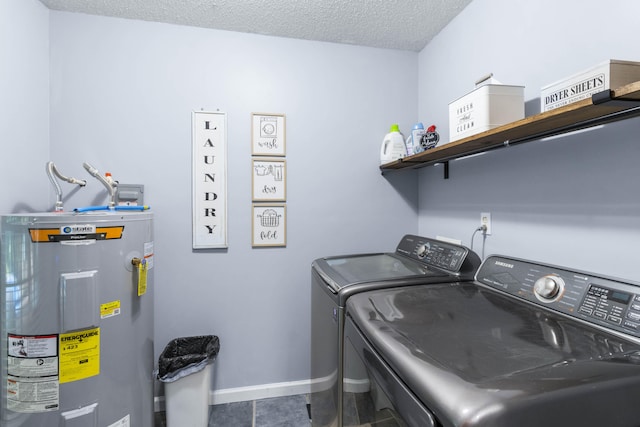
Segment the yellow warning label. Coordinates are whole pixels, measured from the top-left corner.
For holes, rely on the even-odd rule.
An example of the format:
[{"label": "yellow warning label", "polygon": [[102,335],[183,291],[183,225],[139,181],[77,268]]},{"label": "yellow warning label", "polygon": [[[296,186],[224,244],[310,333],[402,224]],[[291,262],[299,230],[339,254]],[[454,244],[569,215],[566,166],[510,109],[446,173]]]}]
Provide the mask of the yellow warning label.
[{"label": "yellow warning label", "polygon": [[60,334],[59,339],[60,362],[59,377],[59,381],[61,384],[80,380],[100,374],[100,328],[93,328],[85,330],[64,334]]},{"label": "yellow warning label", "polygon": [[137,293],[139,297],[145,294],[147,290],[147,269],[148,271],[146,259],[145,259],[140,263],[138,265],[138,291]]},{"label": "yellow warning label", "polygon": [[120,308],[121,304],[119,299],[115,301],[112,301],[107,303],[101,304],[100,309],[100,315],[101,319],[112,317],[120,314],[121,309]]}]

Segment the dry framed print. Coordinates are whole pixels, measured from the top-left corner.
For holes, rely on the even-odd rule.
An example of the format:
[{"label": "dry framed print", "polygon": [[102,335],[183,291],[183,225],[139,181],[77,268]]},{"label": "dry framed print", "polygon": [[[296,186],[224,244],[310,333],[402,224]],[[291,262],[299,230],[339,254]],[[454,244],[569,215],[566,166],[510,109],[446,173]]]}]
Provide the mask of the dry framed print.
[{"label": "dry framed print", "polygon": [[286,201],[286,163],[284,159],[264,159],[256,157],[252,159],[252,201]]}]

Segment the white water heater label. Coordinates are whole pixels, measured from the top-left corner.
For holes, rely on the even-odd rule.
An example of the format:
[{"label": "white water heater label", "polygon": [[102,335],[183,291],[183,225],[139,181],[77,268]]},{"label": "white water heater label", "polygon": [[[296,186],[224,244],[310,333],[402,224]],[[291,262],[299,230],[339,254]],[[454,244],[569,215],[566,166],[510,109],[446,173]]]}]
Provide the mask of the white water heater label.
[{"label": "white water heater label", "polygon": [[116,422],[106,427],[130,427],[130,416],[129,414],[124,417]]},{"label": "white water heater label", "polygon": [[144,247],[144,259],[146,260],[147,264],[147,269],[149,270],[153,268],[153,264],[154,257],[153,259],[154,251],[154,242],[145,242]]},{"label": "white water heater label", "polygon": [[39,336],[8,334],[7,340],[8,344],[7,367],[7,408],[15,412],[30,413],[53,411],[59,409],[59,374],[58,335],[43,335]]}]

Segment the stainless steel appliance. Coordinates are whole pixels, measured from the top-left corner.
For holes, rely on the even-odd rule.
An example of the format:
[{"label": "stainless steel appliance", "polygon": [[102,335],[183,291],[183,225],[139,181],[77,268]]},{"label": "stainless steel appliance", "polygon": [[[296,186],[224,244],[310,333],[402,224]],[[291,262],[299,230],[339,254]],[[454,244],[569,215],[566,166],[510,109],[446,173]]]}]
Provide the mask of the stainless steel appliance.
[{"label": "stainless steel appliance", "polygon": [[0,224],[0,318],[0,376],[2,381],[0,423],[4,427],[153,427],[153,307],[153,216],[149,212],[100,212],[85,214],[47,213],[2,216]]},{"label": "stainless steel appliance", "polygon": [[346,302],[352,295],[368,290],[415,284],[451,282],[461,280],[471,280],[481,262],[477,255],[465,247],[413,235],[406,235],[400,241],[394,253],[378,253],[328,257],[315,260],[312,265],[312,304],[311,385],[310,408],[313,427],[342,426],[343,406],[352,410],[354,403],[352,396],[368,384],[365,371],[352,371],[348,377],[343,378],[343,365],[348,362],[343,355],[344,306]]},{"label": "stainless steel appliance", "polygon": [[344,344],[359,356],[356,360],[367,373],[369,388],[362,394],[358,424],[410,426],[475,427],[597,427],[636,427],[640,425],[640,324],[640,284],[508,257],[492,256],[485,261],[477,272],[476,281],[378,290],[358,294],[348,300]]}]

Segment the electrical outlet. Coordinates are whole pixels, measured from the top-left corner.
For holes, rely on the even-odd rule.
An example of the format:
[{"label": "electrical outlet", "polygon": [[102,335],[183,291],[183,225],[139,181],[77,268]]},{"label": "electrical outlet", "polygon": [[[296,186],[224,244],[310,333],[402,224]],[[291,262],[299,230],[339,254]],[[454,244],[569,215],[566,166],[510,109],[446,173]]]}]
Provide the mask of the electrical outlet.
[{"label": "electrical outlet", "polygon": [[491,235],[492,230],[491,223],[491,214],[487,212],[483,212],[482,214],[481,212],[481,221],[480,226],[486,226],[486,231],[483,233],[486,235]]}]

